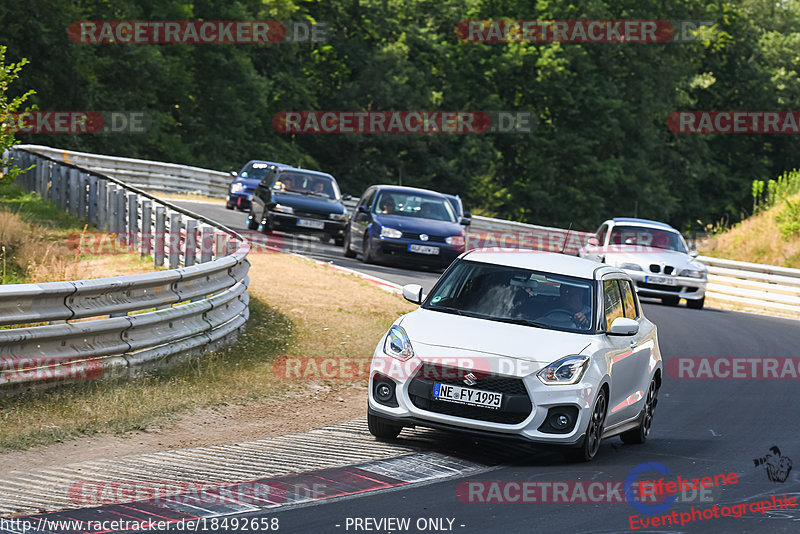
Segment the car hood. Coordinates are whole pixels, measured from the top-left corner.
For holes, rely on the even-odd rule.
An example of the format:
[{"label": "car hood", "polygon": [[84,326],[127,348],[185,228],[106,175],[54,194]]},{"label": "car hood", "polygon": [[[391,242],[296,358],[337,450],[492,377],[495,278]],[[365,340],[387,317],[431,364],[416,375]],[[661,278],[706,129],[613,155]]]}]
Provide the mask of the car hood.
[{"label": "car hood", "polygon": [[444,236],[460,234],[463,230],[461,224],[441,221],[404,216],[380,214],[374,214],[374,220],[382,226],[390,227],[404,232],[415,233],[427,233],[427,234]]},{"label": "car hood", "polygon": [[703,264],[686,254],[670,250],[652,249],[642,250],[642,247],[632,246],[615,246],[605,254],[605,263],[616,265],[623,263],[634,263],[640,265],[645,271],[649,271],[649,264],[662,264],[674,266],[677,272],[685,268],[697,270],[705,270],[706,268]]},{"label": "car hood", "polygon": [[251,178],[242,178],[240,177],[233,180],[230,185],[237,183],[242,183],[245,187],[250,188],[255,188],[260,184],[260,180],[256,178],[249,179]]},{"label": "car hood", "polygon": [[422,344],[464,351],[470,351],[525,360],[546,365],[558,359],[571,354],[579,354],[591,344],[593,336],[506,323],[445,313],[421,308],[403,317],[400,324],[406,332],[413,347]]},{"label": "car hood", "polygon": [[346,213],[344,205],[339,200],[320,197],[313,195],[304,195],[297,193],[292,193],[278,192],[272,191],[272,198],[273,202],[301,210],[306,211],[330,213]]}]

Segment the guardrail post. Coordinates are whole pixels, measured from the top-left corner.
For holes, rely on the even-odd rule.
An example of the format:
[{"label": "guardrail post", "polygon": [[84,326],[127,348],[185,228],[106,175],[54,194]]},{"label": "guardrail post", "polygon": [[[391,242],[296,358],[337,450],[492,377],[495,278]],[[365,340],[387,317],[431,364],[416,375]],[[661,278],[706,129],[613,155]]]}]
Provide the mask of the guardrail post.
[{"label": "guardrail post", "polygon": [[186,236],[184,258],[184,266],[190,266],[195,264],[197,244],[197,221],[193,219],[189,219],[186,223]]},{"label": "guardrail post", "polygon": [[128,207],[128,234],[129,244],[132,250],[135,251],[138,243],[139,224],[138,223],[138,194],[131,193],[127,195]]},{"label": "guardrail post", "polygon": [[88,223],[94,226],[97,226],[98,211],[97,212],[98,204],[98,178],[94,175],[88,175],[88,194],[87,203]]},{"label": "guardrail post", "polygon": [[217,232],[215,236],[215,242],[214,251],[215,259],[221,258],[227,255],[227,240],[229,236],[226,232]]},{"label": "guardrail post", "polygon": [[141,210],[142,210],[141,223],[141,256],[143,257],[152,253],[152,237],[151,233],[152,229],[152,204],[150,200],[143,200]]},{"label": "guardrail post", "polygon": [[117,216],[116,225],[116,231],[118,234],[118,242],[123,243],[127,243],[127,239],[125,235],[126,229],[126,194],[123,188],[119,187],[116,191],[116,218]]},{"label": "guardrail post", "polygon": [[48,164],[43,181],[41,194],[43,200],[48,201],[51,199],[51,186],[52,178],[54,174],[57,165],[52,162],[48,162]]},{"label": "guardrail post", "polygon": [[168,253],[169,259],[169,268],[172,269],[180,268],[180,237],[182,223],[180,213],[170,213],[169,237],[170,236]]},{"label": "guardrail post", "polygon": [[45,181],[45,172],[52,163],[48,161],[36,169],[38,172],[35,173],[35,190],[43,199],[44,195],[44,187],[43,185]]},{"label": "guardrail post", "polygon": [[214,228],[207,226],[203,226],[201,234],[201,251],[200,262],[205,263],[211,261],[213,256],[214,236]]},{"label": "guardrail post", "polygon": [[78,215],[78,195],[79,191],[78,178],[79,171],[74,168],[69,168],[69,186],[68,190],[69,214]]},{"label": "guardrail post", "polygon": [[87,175],[81,171],[78,176],[78,215],[81,219],[85,219],[86,217],[87,193],[86,189],[87,185]]},{"label": "guardrail post", "polygon": [[165,208],[161,206],[156,206],[155,231],[155,241],[154,264],[157,268],[163,266],[165,258],[165,249],[166,219],[166,212]]},{"label": "guardrail post", "polygon": [[107,180],[100,178],[97,183],[97,218],[96,225],[100,231],[104,231],[108,230],[108,184]]},{"label": "guardrail post", "polygon": [[108,221],[108,231],[111,233],[117,233],[121,230],[117,227],[118,217],[118,208],[119,204],[117,200],[117,195],[118,185],[109,183],[108,190],[108,209],[107,213]]},{"label": "guardrail post", "polygon": [[58,179],[59,181],[59,205],[62,210],[66,210],[68,206],[68,169],[61,165]]}]

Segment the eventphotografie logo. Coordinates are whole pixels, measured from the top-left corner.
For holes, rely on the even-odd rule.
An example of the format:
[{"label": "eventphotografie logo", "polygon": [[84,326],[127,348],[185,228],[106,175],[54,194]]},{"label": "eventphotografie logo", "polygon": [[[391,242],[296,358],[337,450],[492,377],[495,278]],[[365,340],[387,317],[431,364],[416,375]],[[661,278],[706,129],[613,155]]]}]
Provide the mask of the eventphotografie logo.
[{"label": "eventphotografie logo", "polygon": [[237,21],[199,21],[195,20],[167,21],[118,20],[114,21],[75,21],[66,29],[69,37],[74,43],[89,44],[265,44],[288,43],[314,43],[326,41],[327,24],[322,22],[290,21],[286,22],[241,20]]},{"label": "eventphotografie logo", "polygon": [[275,131],[282,134],[463,134],[508,133],[529,134],[536,130],[537,116],[533,111],[433,111],[429,110],[413,111],[307,111],[282,111],[275,114],[272,121]]}]

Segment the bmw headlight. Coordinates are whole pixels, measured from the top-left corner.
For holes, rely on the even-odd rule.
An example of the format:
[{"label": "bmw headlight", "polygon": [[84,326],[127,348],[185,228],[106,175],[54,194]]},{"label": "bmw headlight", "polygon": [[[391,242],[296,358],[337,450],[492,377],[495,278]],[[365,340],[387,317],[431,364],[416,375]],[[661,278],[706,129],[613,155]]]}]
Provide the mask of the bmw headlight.
[{"label": "bmw headlight", "polygon": [[289,214],[293,214],[294,212],[292,207],[279,204],[275,204],[273,208],[273,210],[277,212]]},{"label": "bmw headlight", "polygon": [[345,220],[347,217],[346,213],[330,213],[329,218],[334,220],[341,221]]},{"label": "bmw headlight", "polygon": [[231,185],[230,189],[231,193],[239,193],[243,192],[245,188],[241,182],[235,182]]},{"label": "bmw headlight", "polygon": [[621,263],[617,265],[618,268],[623,269],[638,271],[643,271],[643,269],[640,265],[633,263]]},{"label": "bmw headlight", "polygon": [[552,363],[538,372],[537,377],[546,385],[568,385],[577,383],[583,375],[588,365],[589,357],[585,356],[571,355],[560,359]]},{"label": "bmw headlight", "polygon": [[388,227],[382,227],[380,234],[381,237],[391,238],[396,239],[402,237],[402,232],[396,229]]},{"label": "bmw headlight", "polygon": [[693,278],[702,279],[706,278],[706,272],[704,271],[692,269],[685,269],[679,272],[679,276],[681,276]]},{"label": "bmw headlight", "polygon": [[395,325],[390,328],[384,344],[384,352],[393,357],[404,361],[409,359],[414,356],[414,352],[407,335],[402,327]]}]

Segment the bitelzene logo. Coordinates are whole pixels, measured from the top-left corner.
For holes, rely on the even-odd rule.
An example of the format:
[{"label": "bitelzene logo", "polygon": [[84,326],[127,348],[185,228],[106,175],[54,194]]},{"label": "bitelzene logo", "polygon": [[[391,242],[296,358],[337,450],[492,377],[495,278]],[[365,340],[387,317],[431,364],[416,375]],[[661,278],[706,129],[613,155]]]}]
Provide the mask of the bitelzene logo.
[{"label": "bitelzene logo", "polygon": [[755,467],[764,466],[768,477],[771,482],[777,482],[782,483],[786,481],[792,469],[792,460],[786,456],[782,455],[780,449],[776,446],[772,446],[769,453],[759,458],[753,459]]},{"label": "bitelzene logo", "polygon": [[642,474],[654,471],[662,475],[671,474],[672,470],[665,465],[657,462],[650,462],[637,465],[628,473],[624,483],[624,492],[626,500],[629,504],[641,514],[652,515],[660,514],[670,508],[677,499],[677,495],[668,496],[662,501],[651,504],[647,504],[638,500],[635,492],[635,488],[640,485],[639,478]]}]

